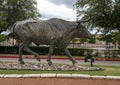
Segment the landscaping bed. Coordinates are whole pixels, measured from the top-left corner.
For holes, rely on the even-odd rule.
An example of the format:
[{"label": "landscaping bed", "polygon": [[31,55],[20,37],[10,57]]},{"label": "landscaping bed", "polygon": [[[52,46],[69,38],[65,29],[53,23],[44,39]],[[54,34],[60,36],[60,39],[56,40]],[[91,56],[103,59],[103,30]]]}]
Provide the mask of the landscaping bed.
[{"label": "landscaping bed", "polygon": [[11,63],[1,62],[0,65],[0,69],[4,69],[17,70],[40,70],[47,71],[45,70],[50,71],[50,70],[53,71],[95,71],[104,70],[98,67],[89,67],[85,66],[87,67],[78,65],[75,66],[67,64],[55,64],[51,66],[47,65],[49,64],[39,63],[27,63],[23,65],[16,63]]}]

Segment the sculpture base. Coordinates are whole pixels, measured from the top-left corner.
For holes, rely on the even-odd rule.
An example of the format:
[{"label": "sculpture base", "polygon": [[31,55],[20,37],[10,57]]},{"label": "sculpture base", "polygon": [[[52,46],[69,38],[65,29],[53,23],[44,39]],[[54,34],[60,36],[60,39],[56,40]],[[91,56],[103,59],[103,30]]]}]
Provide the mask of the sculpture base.
[{"label": "sculpture base", "polygon": [[23,65],[16,63],[0,63],[0,69],[10,69],[14,70],[12,69],[19,70],[40,70],[49,71],[47,70],[55,71],[59,71],[57,70],[62,71],[95,71],[104,70],[98,67],[85,67],[87,66],[83,67],[85,66],[75,65],[75,66],[68,64],[55,64],[51,66],[47,65],[49,64],[39,63],[27,63]]}]

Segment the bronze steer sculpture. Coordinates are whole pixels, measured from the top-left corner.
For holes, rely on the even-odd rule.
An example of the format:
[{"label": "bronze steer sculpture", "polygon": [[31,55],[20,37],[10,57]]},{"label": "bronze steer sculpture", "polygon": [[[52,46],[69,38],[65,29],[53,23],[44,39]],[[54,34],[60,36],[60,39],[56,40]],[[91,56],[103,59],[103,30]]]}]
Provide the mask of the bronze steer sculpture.
[{"label": "bronze steer sculpture", "polygon": [[53,52],[55,47],[57,47],[64,50],[66,54],[72,62],[73,64],[77,63],[75,59],[73,58],[72,57],[68,49],[67,48],[68,45],[72,39],[77,38],[91,38],[91,34],[90,33],[86,28],[86,27],[81,24],[83,22],[81,21],[82,22],[78,21],[80,22],[66,21],[61,19],[55,18],[51,18],[53,19],[45,20],[27,20],[16,22],[13,26],[12,31],[16,33],[22,41],[22,45],[19,48],[19,60],[21,64],[24,64],[24,62],[22,58],[22,52],[23,50],[31,54],[35,55],[36,59],[40,61],[40,59],[38,53],[35,52],[29,49],[28,47],[31,42],[35,43],[37,45],[43,44],[50,45],[49,49],[48,56],[47,60],[49,65],[52,65],[51,58],[51,56]]}]

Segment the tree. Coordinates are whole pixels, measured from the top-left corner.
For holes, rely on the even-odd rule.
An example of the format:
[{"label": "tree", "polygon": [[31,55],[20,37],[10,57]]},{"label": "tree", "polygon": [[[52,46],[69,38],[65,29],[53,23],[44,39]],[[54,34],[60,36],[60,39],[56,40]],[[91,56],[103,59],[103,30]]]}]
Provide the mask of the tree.
[{"label": "tree", "polygon": [[88,43],[93,44],[97,43],[96,42],[96,39],[94,38],[90,38],[92,39],[88,39]]},{"label": "tree", "polygon": [[120,31],[120,10],[119,12],[120,6],[120,0],[77,0],[76,5],[77,13],[78,17],[84,16],[82,18],[82,19],[86,19],[90,18],[89,23],[88,21],[88,26],[92,29],[98,29],[96,30],[100,31],[105,34],[108,33],[115,31]]},{"label": "tree", "polygon": [[114,41],[116,41],[118,45],[119,50],[120,48],[120,32],[117,32],[113,35],[116,35],[114,37]]},{"label": "tree", "polygon": [[83,47],[86,41],[87,43],[87,39],[85,38],[80,38],[79,40],[82,45],[83,43]]},{"label": "tree", "polygon": [[4,41],[8,38],[7,37],[6,35],[0,35],[0,42]]},{"label": "tree", "polygon": [[106,48],[108,48],[109,50],[110,46],[110,42],[111,44],[113,40],[113,35],[111,34],[107,34],[109,35],[102,35],[99,39],[99,40],[107,42],[106,43]]},{"label": "tree", "polygon": [[73,49],[74,48],[74,44],[79,40],[76,38],[75,38],[71,41],[73,45]]},{"label": "tree", "polygon": [[36,0],[0,0],[0,33],[5,30],[9,28],[9,27],[13,25],[13,23],[16,23],[14,22],[19,21],[30,18],[36,18],[40,16],[40,15],[37,10],[37,4]]}]

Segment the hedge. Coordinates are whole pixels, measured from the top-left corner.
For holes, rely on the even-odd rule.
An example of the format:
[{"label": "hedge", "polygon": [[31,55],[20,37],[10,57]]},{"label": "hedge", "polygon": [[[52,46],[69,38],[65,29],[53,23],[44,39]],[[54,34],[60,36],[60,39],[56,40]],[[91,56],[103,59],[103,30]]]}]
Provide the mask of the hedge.
[{"label": "hedge", "polygon": [[[13,46],[0,46],[0,54],[18,54],[18,51],[19,47]],[[86,54],[83,54],[87,51],[94,51],[92,49],[88,49],[76,48],[68,48],[71,54],[71,55],[76,56],[83,56]],[[30,49],[36,52],[41,55],[45,55],[48,54],[49,48],[50,47],[35,47],[37,46],[33,47],[34,46],[30,47]],[[65,55],[64,51],[61,49],[55,48],[53,55]],[[28,53],[24,51],[23,54],[30,54]]]}]

